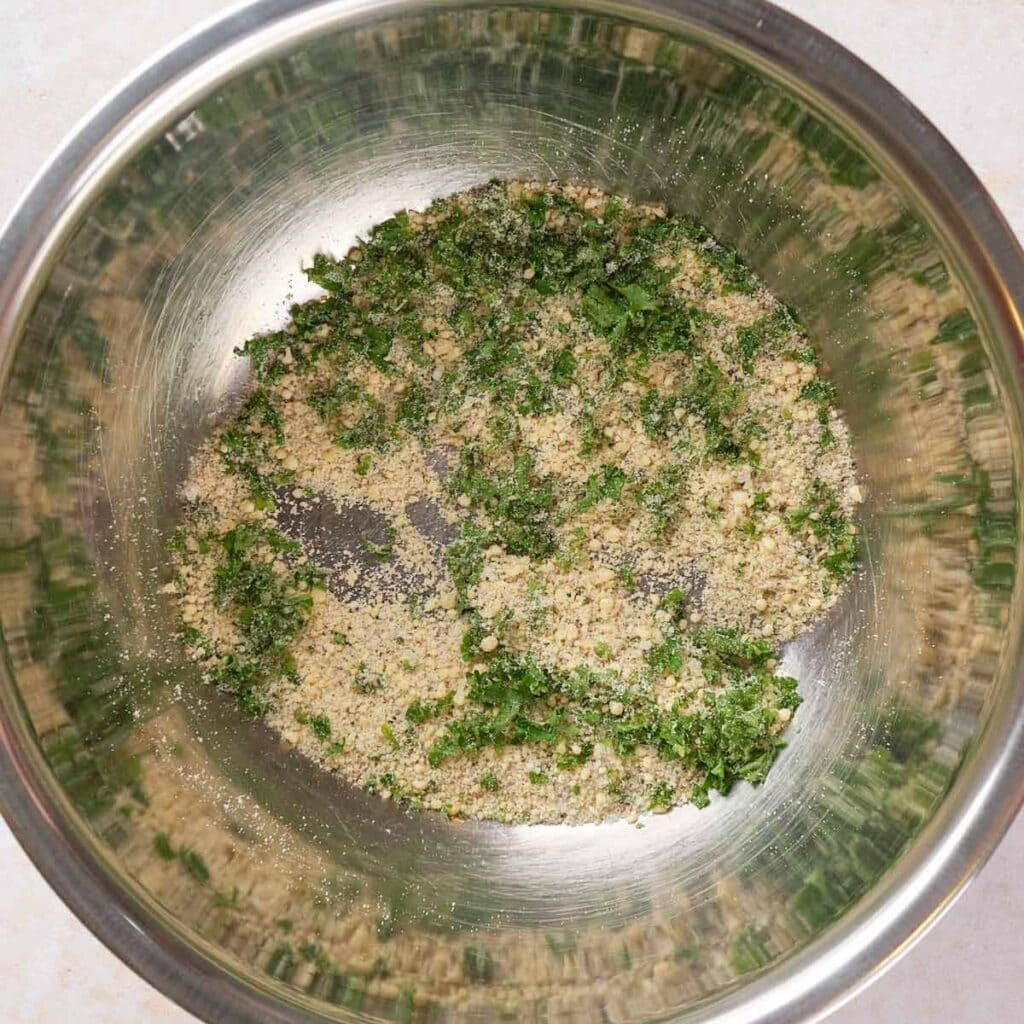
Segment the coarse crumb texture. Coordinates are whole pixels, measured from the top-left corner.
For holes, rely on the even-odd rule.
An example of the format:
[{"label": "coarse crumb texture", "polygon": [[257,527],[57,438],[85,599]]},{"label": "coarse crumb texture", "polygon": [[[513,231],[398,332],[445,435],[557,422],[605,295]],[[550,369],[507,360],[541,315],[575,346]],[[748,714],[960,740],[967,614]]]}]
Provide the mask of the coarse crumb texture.
[{"label": "coarse crumb texture", "polygon": [[184,640],[208,676],[326,768],[386,797],[446,813],[515,822],[596,821],[707,800],[740,779],[762,782],[783,743],[780,735],[799,703],[795,680],[775,674],[779,651],[834,603],[856,566],[855,507],[860,500],[846,429],[813,349],[798,322],[729,250],[684,218],[579,184],[491,183],[387,220],[341,260],[318,254],[308,274],[326,294],[292,310],[288,327],[245,344],[255,380],[236,415],[196,457],[183,492],[187,512],[173,544]]}]

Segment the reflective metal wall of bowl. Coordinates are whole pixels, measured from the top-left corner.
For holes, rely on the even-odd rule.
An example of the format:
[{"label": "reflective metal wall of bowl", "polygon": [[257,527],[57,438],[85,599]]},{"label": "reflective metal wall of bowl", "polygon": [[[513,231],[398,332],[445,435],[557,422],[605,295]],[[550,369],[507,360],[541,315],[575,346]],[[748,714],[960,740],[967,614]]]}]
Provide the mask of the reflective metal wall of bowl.
[{"label": "reflective metal wall of bowl", "polygon": [[[2,406],[0,605],[8,670],[46,761],[82,829],[116,873],[226,969],[322,1014],[400,1020],[640,1021],[702,1011],[823,935],[879,883],[937,811],[1015,656],[1017,627],[1007,630],[1017,573],[1016,430],[987,355],[993,346],[973,297],[917,201],[836,124],[776,78],[703,39],[635,24],[624,16],[535,7],[468,7],[393,14],[308,37],[231,76],[129,160],[95,199],[51,271],[14,354]],[[867,497],[862,523],[863,569],[843,603],[785,655],[807,702],[766,785],[642,822],[566,828],[461,823],[405,810],[325,776],[203,684],[179,652],[166,553],[187,458],[245,383],[246,367],[232,352],[250,333],[279,325],[289,302],[312,294],[300,270],[316,251],[338,252],[391,212],[496,176],[583,179],[691,214],[739,252],[807,324],[840,391]]]}]

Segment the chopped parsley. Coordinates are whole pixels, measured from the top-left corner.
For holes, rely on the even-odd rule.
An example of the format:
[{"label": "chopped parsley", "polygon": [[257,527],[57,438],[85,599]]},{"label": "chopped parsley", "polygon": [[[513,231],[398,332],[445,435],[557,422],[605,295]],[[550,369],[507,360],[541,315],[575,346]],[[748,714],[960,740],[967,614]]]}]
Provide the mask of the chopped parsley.
[{"label": "chopped parsley", "polygon": [[326,742],[331,739],[332,729],[330,720],[325,714],[318,714],[313,716],[309,719],[309,723],[312,730],[317,739],[322,742]]},{"label": "chopped parsley", "polygon": [[268,390],[258,387],[245,401],[237,414],[234,423],[221,435],[220,450],[226,472],[240,476],[246,482],[257,509],[273,508],[274,504],[271,480],[265,467],[272,460],[270,452],[273,446],[284,442],[284,434],[281,417]]},{"label": "chopped parsley", "polygon": [[[654,748],[662,758],[702,772],[693,800],[704,805],[712,788],[727,794],[736,781],[762,782],[783,744],[776,731],[779,708],[795,709],[800,702],[794,679],[774,675],[769,665],[775,651],[767,641],[747,638],[735,630],[706,629],[685,637],[674,624],[662,643],[649,652],[648,663],[654,673],[680,670],[683,658],[691,653],[699,659],[707,682],[724,688],[706,690],[702,703],[663,710],[644,688],[625,693],[616,674],[597,675],[583,668],[570,673],[543,668],[531,659],[501,654],[482,671],[471,673],[470,697],[483,709],[449,721],[442,737],[429,751],[429,762],[435,768],[451,757],[473,755],[490,746],[497,749],[529,743],[553,747],[563,743],[571,747],[555,760],[559,771],[572,771],[593,755],[594,741],[583,737],[588,733],[610,745],[621,756],[631,755],[640,744]],[[618,716],[605,710],[612,696],[625,705]],[[551,711],[550,697],[569,697],[569,703]],[[531,772],[530,782],[540,785],[550,780],[535,778]],[[672,597],[670,607],[679,607],[679,599]]]},{"label": "chopped parsley", "polygon": [[[282,678],[295,682],[297,677],[289,646],[306,626],[312,607],[310,588],[323,585],[323,573],[310,565],[288,561],[302,551],[299,545],[274,529],[254,524],[242,524],[217,538],[223,555],[213,574],[213,593],[217,607],[231,614],[241,637],[241,645],[237,651],[225,656],[211,674],[218,684],[237,695],[243,707],[256,714],[265,711],[273,686]],[[275,572],[274,560],[284,561],[286,567],[283,572]]]},{"label": "chopped parsley", "polygon": [[820,441],[822,447],[830,447],[835,444],[835,437],[830,424],[830,412],[836,401],[836,388],[831,382],[817,378],[804,384],[799,394],[799,398],[814,403],[817,407],[817,417],[822,429]]},{"label": "chopped parsley", "polygon": [[[792,311],[769,299],[741,257],[692,221],[616,200],[576,202],[570,189],[517,190],[493,183],[458,198],[437,200],[424,215],[400,213],[373,228],[344,259],[317,254],[307,274],[326,294],[292,308],[288,328],[252,337],[238,352],[249,360],[254,384],[213,449],[223,473],[240,480],[248,497],[237,526],[222,534],[208,528],[214,517],[196,502],[194,525],[171,542],[178,563],[198,552],[211,559],[214,608],[230,622],[234,639],[218,645],[191,621],[181,635],[210,677],[255,715],[274,707],[288,688],[303,686],[298,668],[319,654],[341,667],[338,680],[374,706],[372,772],[361,777],[366,788],[418,806],[466,807],[445,793],[445,770],[458,760],[478,800],[514,783],[485,768],[492,752],[526,746],[543,761],[527,778],[559,800],[580,794],[599,767],[607,794],[636,809],[664,810],[688,796],[700,805],[739,781],[761,782],[781,748],[780,730],[800,701],[794,680],[775,675],[776,648],[756,634],[699,625],[700,596],[669,585],[679,565],[658,566],[628,546],[638,542],[668,553],[694,516],[745,543],[768,541],[779,519],[824,572],[840,582],[852,574],[858,556],[855,535],[837,495],[819,479],[792,508],[761,467],[762,442],[792,421],[757,394],[766,384],[757,374],[784,358],[809,364],[798,398],[816,407],[822,449],[837,448],[835,387],[818,375],[817,358]],[[443,584],[426,572],[404,606],[419,628],[438,615],[455,625],[464,678],[443,674],[443,696],[402,698],[403,687],[427,677],[433,666],[408,631],[387,651],[371,646],[363,633],[328,632],[331,648],[308,629],[325,577],[290,533],[287,494],[321,503],[287,452],[295,397],[317,416],[326,455],[364,490],[372,512],[410,450],[437,474],[443,536],[429,536]],[[559,602],[587,601],[578,580],[597,571],[627,618],[654,593],[662,594],[640,652],[586,617],[573,638],[590,656],[557,667],[531,644],[561,627]],[[355,537],[363,550],[357,593],[397,576],[417,549],[398,531],[414,520],[410,504],[383,528]],[[312,707],[295,713],[305,743],[323,760],[346,755],[328,715]],[[427,786],[401,784],[400,757],[420,745],[433,772]],[[155,850],[205,884],[202,859],[158,835]],[[739,328],[728,313],[730,293],[753,296],[769,313]],[[467,945],[463,970],[474,984],[493,980],[490,957]],[[665,777],[639,781],[628,762],[643,747],[665,765]],[[1003,551],[1003,530],[979,501],[979,543]],[[952,316],[935,341],[963,344],[972,326]],[[725,488],[750,488],[727,505],[707,483],[717,475]],[[1003,556],[985,573],[992,586],[1006,586]],[[610,768],[598,746],[610,748],[624,763]],[[699,780],[691,795],[678,781],[692,774]],[[497,578],[510,596],[493,597]]]},{"label": "chopped parsley", "polygon": [[671,806],[674,798],[675,790],[673,786],[664,782],[659,782],[651,792],[648,807],[653,810],[665,809]]},{"label": "chopped parsley", "polygon": [[417,726],[430,720],[441,716],[447,713],[453,705],[454,693],[450,692],[441,698],[431,701],[416,700],[407,708],[406,715],[407,720]]},{"label": "chopped parsley", "polygon": [[360,662],[352,681],[352,688],[357,692],[365,695],[375,693],[384,689],[385,685],[384,677],[379,673],[371,671],[365,663]]},{"label": "chopped parsley", "polygon": [[790,337],[799,327],[792,314],[784,306],[779,306],[774,312],[759,319],[749,326],[737,329],[736,346],[742,367],[746,373],[753,373],[755,358],[764,351],[773,349]]},{"label": "chopped parsley", "polygon": [[827,548],[820,562],[832,576],[842,580],[852,575],[858,560],[858,549],[856,539],[848,520],[841,510],[837,499],[831,488],[820,480],[815,480],[798,508],[787,513],[785,517],[786,526],[793,534],[807,529],[817,538],[826,541]]},{"label": "chopped parsley", "polygon": [[576,502],[576,508],[580,511],[584,511],[605,500],[616,500],[621,497],[627,478],[626,474],[620,467],[613,465],[606,465],[590,476],[583,485]]}]

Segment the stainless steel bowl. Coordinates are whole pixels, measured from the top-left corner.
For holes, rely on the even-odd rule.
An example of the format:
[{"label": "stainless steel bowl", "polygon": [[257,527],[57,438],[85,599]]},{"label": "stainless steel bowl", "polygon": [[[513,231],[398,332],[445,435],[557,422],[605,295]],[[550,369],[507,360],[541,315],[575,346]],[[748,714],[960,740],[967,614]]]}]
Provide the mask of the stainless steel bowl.
[{"label": "stainless steel bowl", "polygon": [[[810,28],[757,0],[522,4],[261,1],[201,30],[158,59],[96,113],[43,172],[0,240],[2,738],[4,814],[41,871],[88,927],[145,977],[207,1021],[391,1020],[410,1021],[787,1021],[818,1016],[879,973],[944,910],[998,842],[1024,793],[1019,531],[1024,283],[1021,253],[978,181],[925,119],[871,70]],[[807,700],[768,784],[633,826],[503,827],[408,813],[326,777],[203,687],[174,644],[165,544],[187,455],[245,378],[232,346],[282,319],[289,299],[306,294],[300,264],[319,248],[336,251],[389,212],[497,175],[588,179],[693,214],[739,250],[811,327],[838,384],[866,491],[864,568],[842,605],[785,656]]]}]

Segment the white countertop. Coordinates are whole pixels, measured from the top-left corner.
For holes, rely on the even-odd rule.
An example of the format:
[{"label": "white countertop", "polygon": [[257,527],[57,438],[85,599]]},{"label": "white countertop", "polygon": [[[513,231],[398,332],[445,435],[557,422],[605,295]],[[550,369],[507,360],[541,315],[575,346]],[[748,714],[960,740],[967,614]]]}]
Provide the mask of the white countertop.
[{"label": "white countertop", "polygon": [[[935,122],[978,172],[1020,237],[1024,237],[1024,0],[782,0],[782,5],[829,33],[893,81]],[[0,106],[5,116],[0,161],[0,219],[4,219],[35,172],[78,119],[140,63],[201,20],[225,9],[219,0],[58,0],[50,5],[23,0],[3,0],[4,42],[0,73]],[[1024,819],[1022,815],[978,879],[939,924],[882,979],[830,1018],[830,1024],[1009,1024],[1020,1019],[1024,995],[1024,877]],[[0,1022],[15,1024],[133,1024],[196,1024],[194,1018],[177,1008],[119,962],[67,910],[32,867],[4,824],[0,828]]]}]

